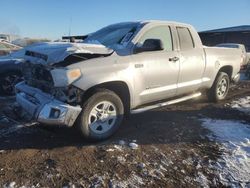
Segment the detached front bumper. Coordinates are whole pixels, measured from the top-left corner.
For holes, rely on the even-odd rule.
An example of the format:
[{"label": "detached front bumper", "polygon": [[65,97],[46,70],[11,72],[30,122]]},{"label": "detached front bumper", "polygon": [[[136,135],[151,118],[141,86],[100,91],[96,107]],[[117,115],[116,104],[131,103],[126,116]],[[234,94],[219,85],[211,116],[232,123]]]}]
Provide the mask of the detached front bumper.
[{"label": "detached front bumper", "polygon": [[81,107],[77,106],[72,106],[55,99],[52,95],[42,92],[41,90],[27,85],[23,82],[22,82],[16,85],[16,100],[19,105],[29,114],[31,115],[33,119],[41,123],[42,123],[50,125],[62,125],[67,126],[69,127],[73,125],[81,111]]}]

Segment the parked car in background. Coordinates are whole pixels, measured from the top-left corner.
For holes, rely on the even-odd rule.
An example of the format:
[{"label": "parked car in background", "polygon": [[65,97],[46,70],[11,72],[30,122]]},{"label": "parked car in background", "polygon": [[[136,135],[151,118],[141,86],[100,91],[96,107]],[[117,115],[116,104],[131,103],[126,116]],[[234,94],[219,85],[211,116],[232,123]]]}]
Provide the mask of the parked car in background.
[{"label": "parked car in background", "polygon": [[241,69],[246,69],[247,64],[249,60],[249,56],[247,54],[245,46],[243,44],[231,43],[222,43],[215,46],[217,47],[232,48],[236,48],[241,50],[242,52],[242,58]]},{"label": "parked car in background", "polygon": [[24,56],[25,51],[26,50],[22,49],[21,50],[14,52],[4,56],[0,56],[0,96],[13,96],[15,93],[15,85],[19,82],[23,80],[22,71],[22,65],[21,65],[23,61],[22,57]]},{"label": "parked car in background", "polygon": [[11,53],[12,52],[16,51],[21,49],[22,47],[15,45],[4,40],[1,40],[0,38],[0,56],[6,55]]},{"label": "parked car in background", "polygon": [[22,66],[23,62],[25,61],[24,58],[26,51],[30,48],[44,44],[45,43],[35,43],[19,50],[12,52],[9,54],[4,56],[0,56],[0,96],[11,96],[15,95],[15,86],[18,82],[23,81]]},{"label": "parked car in background", "polygon": [[22,47],[25,47],[39,43],[50,42],[50,40],[48,39],[44,39],[28,38],[21,38],[17,39],[11,42],[14,44]]}]

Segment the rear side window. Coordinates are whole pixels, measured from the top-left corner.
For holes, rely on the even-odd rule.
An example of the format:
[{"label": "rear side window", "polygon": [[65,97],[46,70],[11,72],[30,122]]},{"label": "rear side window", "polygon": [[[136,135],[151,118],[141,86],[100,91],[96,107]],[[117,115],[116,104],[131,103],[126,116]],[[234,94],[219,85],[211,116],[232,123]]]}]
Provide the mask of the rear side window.
[{"label": "rear side window", "polygon": [[188,28],[181,27],[177,27],[178,37],[179,35],[180,46],[181,50],[187,50],[192,49],[194,48],[194,44],[193,39],[190,32]]},{"label": "rear side window", "polygon": [[140,39],[139,42],[141,45],[146,41],[144,40],[151,39],[160,39],[162,41],[163,45],[165,51],[172,51],[173,49],[172,41],[172,37],[171,32],[169,26],[159,26],[151,29],[146,32],[145,33]]}]

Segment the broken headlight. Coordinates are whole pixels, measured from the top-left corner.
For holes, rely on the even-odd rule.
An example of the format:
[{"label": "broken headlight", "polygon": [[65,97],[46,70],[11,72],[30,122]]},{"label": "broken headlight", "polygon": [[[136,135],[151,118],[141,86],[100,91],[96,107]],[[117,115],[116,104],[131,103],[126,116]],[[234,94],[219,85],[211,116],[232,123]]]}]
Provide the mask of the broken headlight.
[{"label": "broken headlight", "polygon": [[80,69],[54,69],[50,71],[54,82],[54,86],[57,87],[65,87],[71,84],[75,81],[80,78],[82,74],[81,73]]}]

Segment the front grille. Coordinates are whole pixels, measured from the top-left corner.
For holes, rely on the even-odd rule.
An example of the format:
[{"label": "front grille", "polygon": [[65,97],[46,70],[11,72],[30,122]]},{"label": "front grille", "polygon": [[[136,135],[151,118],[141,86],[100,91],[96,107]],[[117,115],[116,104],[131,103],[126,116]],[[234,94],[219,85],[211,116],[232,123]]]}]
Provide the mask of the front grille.
[{"label": "front grille", "polygon": [[38,88],[45,92],[50,92],[52,87],[53,87],[54,83],[53,84],[53,79],[51,75],[50,70],[45,67],[44,65],[38,64],[33,64],[28,62],[24,62],[26,63],[23,63],[22,70],[26,84],[33,87]]}]

